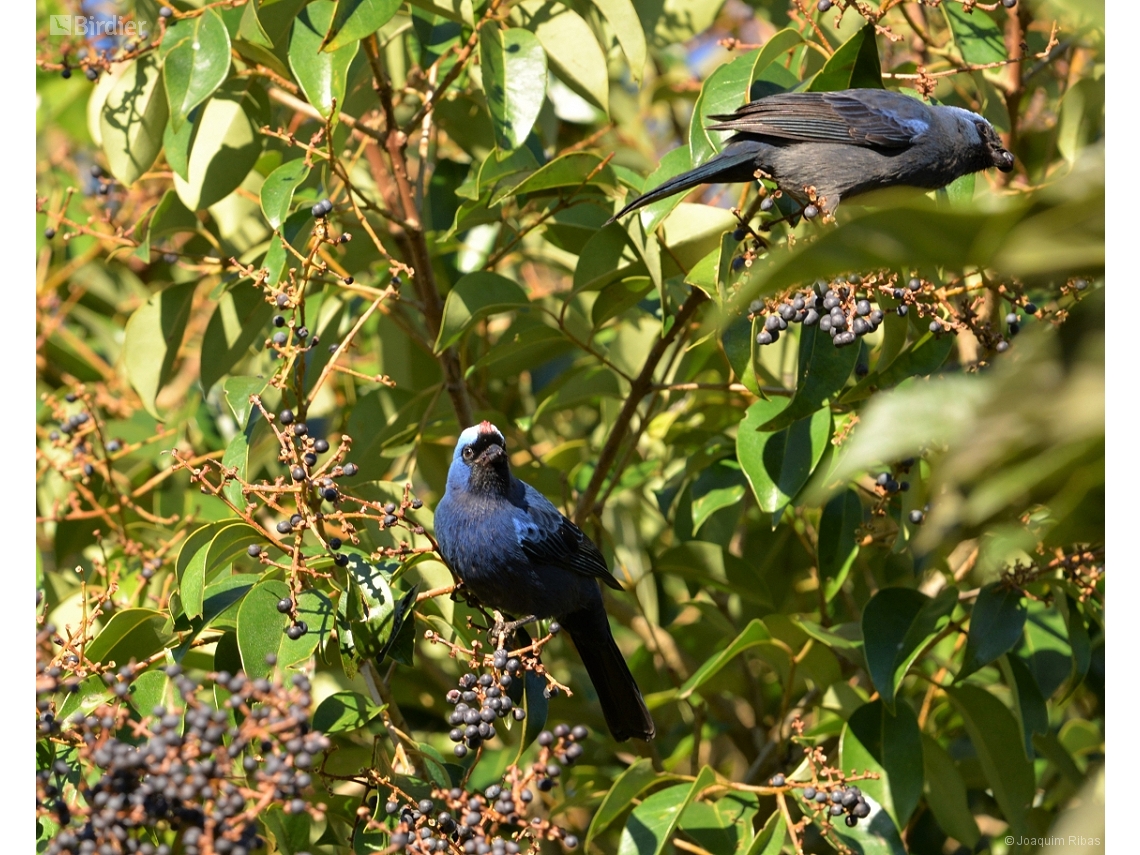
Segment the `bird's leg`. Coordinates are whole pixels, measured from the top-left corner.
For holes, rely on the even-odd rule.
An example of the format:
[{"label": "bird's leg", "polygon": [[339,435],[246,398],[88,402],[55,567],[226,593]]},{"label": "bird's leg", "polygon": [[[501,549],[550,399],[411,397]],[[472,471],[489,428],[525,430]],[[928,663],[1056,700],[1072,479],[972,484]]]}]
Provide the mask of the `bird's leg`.
[{"label": "bird's leg", "polygon": [[495,611],[495,622],[490,631],[491,639],[496,645],[496,649],[505,647],[507,639],[514,635],[516,630],[538,619],[534,614],[517,620],[506,621],[500,613]]}]

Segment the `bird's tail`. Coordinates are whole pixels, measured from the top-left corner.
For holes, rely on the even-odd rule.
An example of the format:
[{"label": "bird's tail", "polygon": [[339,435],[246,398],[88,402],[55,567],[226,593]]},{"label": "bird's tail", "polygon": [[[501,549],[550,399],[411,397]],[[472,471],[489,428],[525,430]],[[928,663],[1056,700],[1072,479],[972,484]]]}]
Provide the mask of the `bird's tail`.
[{"label": "bird's tail", "polygon": [[669,179],[640,196],[628,204],[608,221],[607,225],[632,211],[675,194],[706,183],[729,183],[751,181],[757,168],[762,168],[762,164],[758,162],[769,145],[755,140],[740,140],[729,143],[723,151],[704,163],[682,174]]},{"label": "bird's tail", "polygon": [[593,608],[586,608],[557,619],[569,634],[584,664],[595,689],[608,727],[614,739],[620,742],[632,737],[648,741],[655,736],[655,726],[638,687],[612,635],[605,612],[599,604]]}]

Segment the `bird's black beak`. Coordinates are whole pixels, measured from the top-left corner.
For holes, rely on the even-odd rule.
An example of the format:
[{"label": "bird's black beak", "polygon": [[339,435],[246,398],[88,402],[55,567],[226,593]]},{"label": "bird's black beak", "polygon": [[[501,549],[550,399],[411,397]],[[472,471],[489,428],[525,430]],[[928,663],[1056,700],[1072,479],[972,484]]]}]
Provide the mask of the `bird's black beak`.
[{"label": "bird's black beak", "polygon": [[482,452],[476,460],[477,464],[490,467],[496,465],[500,460],[505,459],[506,454],[505,450],[502,446],[495,444],[490,444]]},{"label": "bird's black beak", "polygon": [[997,149],[993,154],[993,165],[1003,172],[1007,173],[1013,170],[1014,163],[1014,156],[1008,150],[1002,149]]}]

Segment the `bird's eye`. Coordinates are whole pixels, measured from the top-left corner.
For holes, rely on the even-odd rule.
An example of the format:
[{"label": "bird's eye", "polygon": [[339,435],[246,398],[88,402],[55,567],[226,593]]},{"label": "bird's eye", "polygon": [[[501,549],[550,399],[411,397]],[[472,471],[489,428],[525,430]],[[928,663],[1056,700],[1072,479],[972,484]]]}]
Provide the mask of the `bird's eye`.
[{"label": "bird's eye", "polygon": [[463,449],[462,455],[463,459],[468,461],[472,459],[474,455],[474,449],[470,446],[468,446]]}]

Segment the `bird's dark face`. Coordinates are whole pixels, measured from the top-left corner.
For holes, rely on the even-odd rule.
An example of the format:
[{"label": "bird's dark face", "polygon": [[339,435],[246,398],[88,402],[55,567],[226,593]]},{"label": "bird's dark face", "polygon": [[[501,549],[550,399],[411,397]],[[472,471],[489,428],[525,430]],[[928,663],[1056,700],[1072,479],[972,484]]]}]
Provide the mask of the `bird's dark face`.
[{"label": "bird's dark face", "polygon": [[460,438],[457,454],[457,462],[468,468],[468,487],[471,492],[480,493],[492,492],[502,494],[506,492],[510,483],[510,475],[509,462],[505,447],[505,437],[490,423],[485,421],[479,425],[464,431]]},{"label": "bird's dark face", "polygon": [[976,128],[989,156],[991,165],[1006,173],[1010,172],[1014,165],[1014,156],[1004,147],[1002,142],[993,128],[989,123],[983,120],[976,123]]}]

